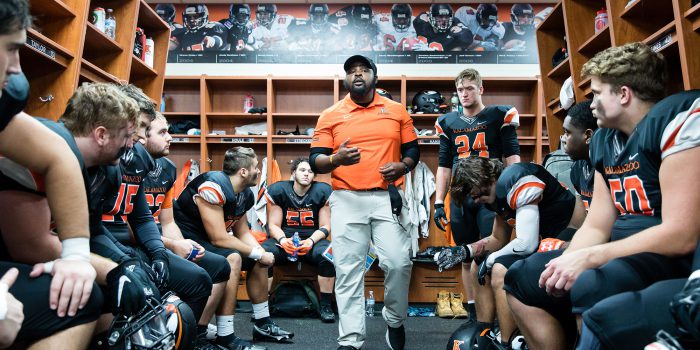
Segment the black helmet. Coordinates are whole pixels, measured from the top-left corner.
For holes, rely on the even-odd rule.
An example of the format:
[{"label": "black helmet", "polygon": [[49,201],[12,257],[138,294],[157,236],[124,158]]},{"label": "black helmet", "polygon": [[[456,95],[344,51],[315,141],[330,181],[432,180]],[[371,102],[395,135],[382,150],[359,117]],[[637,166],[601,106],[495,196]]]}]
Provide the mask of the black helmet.
[{"label": "black helmet", "polygon": [[190,30],[194,30],[199,29],[205,26],[208,22],[208,14],[209,14],[207,6],[203,4],[191,4],[186,6],[183,12],[183,18],[184,26]]},{"label": "black helmet", "polygon": [[430,24],[436,32],[441,33],[447,32],[452,25],[454,13],[452,7],[448,4],[434,4],[430,6],[429,16]]},{"label": "black helmet", "polygon": [[328,20],[329,9],[327,4],[311,4],[309,8],[308,15],[309,21],[311,25],[314,30],[321,30]]},{"label": "black helmet", "polygon": [[[256,11],[256,21],[262,25],[267,27],[272,24],[277,14],[277,6],[274,4],[258,4]],[[264,14],[266,16],[261,16]]]},{"label": "black helmet", "polygon": [[448,342],[446,345],[446,350],[471,350],[476,343],[476,340],[478,336],[477,322],[472,322],[468,321],[459,327],[452,333]]},{"label": "black helmet", "polygon": [[397,32],[407,32],[411,25],[412,9],[409,4],[394,4],[391,9],[392,24]]},{"label": "black helmet", "polygon": [[480,4],[476,11],[476,17],[477,21],[481,28],[486,30],[490,30],[497,23],[498,19],[498,9],[496,4]]},{"label": "black helmet", "polygon": [[175,14],[176,10],[174,5],[172,4],[159,4],[155,7],[155,11],[161,19],[163,19],[166,23],[170,24],[174,22],[175,18]]},{"label": "black helmet", "polygon": [[393,98],[391,94],[389,92],[382,88],[375,88],[375,90],[380,96],[393,100]]},{"label": "black helmet", "polygon": [[440,113],[440,107],[445,101],[443,97],[439,92],[430,90],[425,90],[418,93],[414,96],[412,104],[413,104],[415,112],[432,113]]},{"label": "black helmet", "polygon": [[352,21],[353,25],[357,28],[364,29],[369,28],[372,24],[373,19],[372,16],[372,10],[369,4],[357,4],[353,5],[351,13]]},{"label": "black helmet", "polygon": [[235,24],[236,26],[240,28],[246,25],[250,18],[251,14],[251,10],[249,4],[231,4],[229,10],[229,20]]},{"label": "black helmet", "polygon": [[[511,9],[510,15],[512,24],[520,31],[525,31],[530,30],[534,28],[534,21],[535,15],[533,7],[529,4],[514,4]],[[525,18],[526,22],[521,24],[520,18]]]}]

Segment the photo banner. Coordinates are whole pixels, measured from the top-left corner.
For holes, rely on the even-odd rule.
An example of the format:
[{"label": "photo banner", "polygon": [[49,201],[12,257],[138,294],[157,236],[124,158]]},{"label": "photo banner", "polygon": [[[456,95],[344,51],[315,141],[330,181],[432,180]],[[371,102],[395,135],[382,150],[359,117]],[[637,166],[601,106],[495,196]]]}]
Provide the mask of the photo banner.
[{"label": "photo banner", "polygon": [[538,64],[535,31],[535,26],[551,12],[551,7],[539,4],[401,4],[273,4],[163,4],[154,5],[155,10],[171,27],[168,63],[341,64],[350,55],[363,54],[382,64]]}]

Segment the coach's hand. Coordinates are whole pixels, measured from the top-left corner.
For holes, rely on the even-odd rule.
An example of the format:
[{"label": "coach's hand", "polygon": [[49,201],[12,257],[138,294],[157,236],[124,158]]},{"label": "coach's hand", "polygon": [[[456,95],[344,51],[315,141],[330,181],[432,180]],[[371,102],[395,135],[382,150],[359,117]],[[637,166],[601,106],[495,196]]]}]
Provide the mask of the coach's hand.
[{"label": "coach's hand", "polygon": [[86,305],[89,300],[96,275],[96,271],[88,261],[59,259],[50,262],[35,264],[29,276],[35,278],[44,273],[52,274],[52,279],[50,287],[49,303],[51,310],[56,310],[59,317],[64,317],[67,310],[67,315],[72,317],[76,314],[78,309],[82,309]]},{"label": "coach's hand", "polygon": [[333,156],[333,160],[332,164],[337,166],[342,165],[351,165],[356,164],[360,162],[360,150],[356,147],[348,147],[348,144],[351,138],[348,138],[342,143],[340,145],[337,152]]},{"label": "coach's hand", "polygon": [[389,183],[393,183],[400,178],[405,174],[406,166],[403,162],[389,162],[380,167],[379,171],[385,181]]},{"label": "coach's hand", "polygon": [[434,221],[436,225],[437,228],[443,231],[445,231],[445,227],[449,222],[446,215],[444,208],[444,203],[435,203],[434,206]]}]

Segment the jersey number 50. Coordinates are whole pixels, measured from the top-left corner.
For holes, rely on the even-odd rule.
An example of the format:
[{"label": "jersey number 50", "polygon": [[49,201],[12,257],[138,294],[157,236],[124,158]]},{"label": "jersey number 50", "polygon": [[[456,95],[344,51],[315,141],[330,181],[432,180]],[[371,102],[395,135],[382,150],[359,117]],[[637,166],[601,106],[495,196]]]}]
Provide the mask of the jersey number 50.
[{"label": "jersey number 50", "polygon": [[[653,216],[654,214],[654,210],[651,206],[642,180],[638,176],[633,176],[625,177],[622,179],[610,179],[608,180],[613,201],[616,207],[619,211],[620,215],[631,214],[639,214]],[[624,191],[624,203],[618,200],[618,193],[620,193]]]},{"label": "jersey number 50", "polygon": [[468,135],[460,135],[455,138],[455,144],[458,148],[457,147],[457,152],[460,158],[465,158],[470,157],[472,151],[479,151],[478,157],[488,158],[489,156],[488,147],[485,141],[485,132],[479,132],[474,139],[473,143],[470,149],[470,141]]}]

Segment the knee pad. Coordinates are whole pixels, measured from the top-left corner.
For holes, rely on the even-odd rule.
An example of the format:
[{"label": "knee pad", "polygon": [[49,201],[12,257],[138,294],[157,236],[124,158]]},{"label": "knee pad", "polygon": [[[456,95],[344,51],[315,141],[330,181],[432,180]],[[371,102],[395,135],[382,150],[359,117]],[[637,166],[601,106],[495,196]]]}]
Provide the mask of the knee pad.
[{"label": "knee pad", "polygon": [[319,276],[323,277],[327,277],[330,278],[335,277],[335,269],[333,263],[325,259],[321,259],[321,260],[318,265],[318,272]]}]

